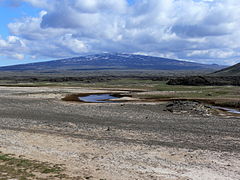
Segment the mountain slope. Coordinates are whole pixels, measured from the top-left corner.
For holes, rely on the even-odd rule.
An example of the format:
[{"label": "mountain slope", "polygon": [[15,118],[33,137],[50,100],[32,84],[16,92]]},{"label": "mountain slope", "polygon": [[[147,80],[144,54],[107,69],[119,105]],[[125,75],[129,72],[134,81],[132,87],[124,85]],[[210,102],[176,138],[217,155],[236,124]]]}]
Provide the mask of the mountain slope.
[{"label": "mountain slope", "polygon": [[210,75],[219,76],[240,76],[240,63],[234,65],[223,69],[215,72]]},{"label": "mountain slope", "polygon": [[103,54],[91,55],[87,56],[77,57],[66,59],[35,63],[26,64],[10,66],[0,67],[0,71],[32,71],[36,72],[53,71],[69,71],[74,72],[72,71],[93,70],[201,70],[205,69],[218,70],[224,67],[217,65],[212,65],[202,64],[184,61],[175,60],[171,59],[156,57],[139,55],[125,54],[115,53],[117,54],[111,54],[105,53]]}]

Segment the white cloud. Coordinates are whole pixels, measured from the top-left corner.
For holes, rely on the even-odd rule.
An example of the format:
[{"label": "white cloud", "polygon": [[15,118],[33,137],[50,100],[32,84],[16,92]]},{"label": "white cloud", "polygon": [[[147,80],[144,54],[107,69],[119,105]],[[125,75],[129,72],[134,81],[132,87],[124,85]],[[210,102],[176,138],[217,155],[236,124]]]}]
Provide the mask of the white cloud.
[{"label": "white cloud", "polygon": [[6,47],[8,45],[6,41],[2,39],[0,39],[0,48]]},{"label": "white cloud", "polygon": [[59,39],[58,43],[65,48],[67,48],[74,53],[82,53],[87,51],[87,48],[83,41],[77,39],[72,36],[72,34],[67,34],[65,35]]},{"label": "white cloud", "polygon": [[225,50],[209,49],[211,50],[195,50],[189,53],[187,53],[187,56],[190,57],[205,57],[218,58],[222,59],[227,58],[229,58],[236,54],[236,55],[240,55],[240,53],[237,53],[232,50],[227,49]]},{"label": "white cloud", "polygon": [[191,58],[196,61],[205,59],[210,62],[218,60],[216,63],[225,63],[227,59],[237,59],[239,56],[240,45],[238,40],[240,35],[240,2],[235,0],[139,0],[130,6],[126,0],[74,0],[70,1],[64,0],[15,0],[15,2],[26,2],[30,3],[34,6],[42,8],[43,10],[38,17],[26,17],[14,22],[10,23],[8,27],[12,34],[7,40],[0,39],[0,50],[4,48],[7,53],[7,47],[14,49],[15,54],[23,54],[37,58],[54,58],[69,57],[87,53],[110,52],[141,53],[181,59],[187,59]]},{"label": "white cloud", "polygon": [[22,1],[30,3],[35,6],[40,7],[44,7],[45,8],[49,6],[50,1],[48,0],[22,0]]},{"label": "white cloud", "polygon": [[11,56],[15,59],[19,59],[20,60],[24,59],[24,55],[22,54],[14,54]]}]

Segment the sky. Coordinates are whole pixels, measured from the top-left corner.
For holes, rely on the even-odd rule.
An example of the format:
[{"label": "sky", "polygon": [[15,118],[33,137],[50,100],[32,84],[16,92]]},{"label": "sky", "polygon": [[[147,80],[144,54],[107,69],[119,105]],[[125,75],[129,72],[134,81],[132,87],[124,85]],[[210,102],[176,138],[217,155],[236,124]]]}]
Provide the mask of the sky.
[{"label": "sky", "polygon": [[240,0],[0,0],[0,66],[26,63],[73,57],[91,54],[106,53],[128,53],[148,55],[192,61],[200,63],[231,65],[240,62]]}]

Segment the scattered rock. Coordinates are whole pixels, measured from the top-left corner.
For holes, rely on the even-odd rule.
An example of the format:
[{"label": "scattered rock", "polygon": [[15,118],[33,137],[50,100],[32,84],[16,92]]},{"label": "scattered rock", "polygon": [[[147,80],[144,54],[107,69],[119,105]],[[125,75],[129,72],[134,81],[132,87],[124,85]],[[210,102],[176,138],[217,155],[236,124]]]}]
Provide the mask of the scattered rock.
[{"label": "scattered rock", "polygon": [[94,178],[92,176],[89,176],[85,177],[85,179],[89,179]]},{"label": "scattered rock", "polygon": [[171,112],[173,113],[188,114],[196,114],[205,116],[209,116],[211,114],[210,109],[210,108],[199,102],[195,101],[194,101],[175,100],[167,104],[166,109]]}]

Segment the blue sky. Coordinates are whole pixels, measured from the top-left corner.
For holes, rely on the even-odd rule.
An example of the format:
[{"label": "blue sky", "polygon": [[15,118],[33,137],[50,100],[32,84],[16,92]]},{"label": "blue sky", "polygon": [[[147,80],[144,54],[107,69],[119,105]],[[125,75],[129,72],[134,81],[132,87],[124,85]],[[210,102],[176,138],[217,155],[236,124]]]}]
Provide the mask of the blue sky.
[{"label": "blue sky", "polygon": [[1,29],[0,32],[1,36],[5,38],[10,35],[8,27],[7,27],[10,22],[18,21],[17,20],[17,19],[29,16],[36,16],[39,14],[40,10],[40,8],[34,8],[31,4],[24,2],[18,5],[19,6],[13,6],[15,5],[7,1],[0,1],[0,18],[1,16],[0,25]]},{"label": "blue sky", "polygon": [[234,0],[121,0],[11,0],[0,0],[0,66],[7,65],[41,61],[106,52],[111,52],[132,53],[165,57],[169,58],[189,60],[201,63],[214,63],[231,65],[240,61],[240,41],[238,40],[240,36],[240,1]]}]

